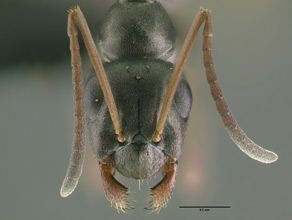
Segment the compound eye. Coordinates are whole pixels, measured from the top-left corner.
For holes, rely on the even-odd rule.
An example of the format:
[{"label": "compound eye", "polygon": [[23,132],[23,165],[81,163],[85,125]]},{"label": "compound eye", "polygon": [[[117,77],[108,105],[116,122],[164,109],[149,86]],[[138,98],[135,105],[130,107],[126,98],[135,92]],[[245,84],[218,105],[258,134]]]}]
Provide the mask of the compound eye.
[{"label": "compound eye", "polygon": [[189,115],[191,109],[192,101],[192,97],[191,90],[189,85],[185,79],[182,79],[179,84],[175,93],[174,97],[174,101],[177,108],[177,110],[179,114],[182,118],[187,118]]},{"label": "compound eye", "polygon": [[93,77],[93,78],[89,80],[85,88],[84,101],[84,105],[87,117],[92,120],[95,119],[99,111],[104,99],[103,93],[100,85],[97,78],[95,77]]}]

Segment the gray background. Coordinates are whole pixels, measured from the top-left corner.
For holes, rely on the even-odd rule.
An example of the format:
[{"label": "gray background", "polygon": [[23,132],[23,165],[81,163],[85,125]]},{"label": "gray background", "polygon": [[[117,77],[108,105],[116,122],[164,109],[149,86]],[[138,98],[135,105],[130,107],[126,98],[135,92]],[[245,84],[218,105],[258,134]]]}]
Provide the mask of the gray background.
[{"label": "gray background", "polygon": [[[178,33],[179,40],[177,44],[179,48],[195,15],[201,5],[212,10],[213,26],[213,55],[216,71],[227,102],[240,125],[256,143],[279,154],[279,159],[275,164],[265,165],[252,160],[242,153],[230,139],[224,129],[211,97],[203,68],[201,47],[202,43],[201,32],[184,71],[191,84],[194,101],[184,150],[179,162],[179,169],[175,191],[167,207],[158,214],[149,215],[143,208],[146,204],[148,189],[161,179],[159,175],[148,184],[145,180],[140,191],[137,182],[118,178],[135,192],[132,196],[136,201],[136,208],[130,215],[117,213],[110,205],[104,196],[97,163],[88,149],[83,173],[76,191],[66,199],[59,197],[59,190],[66,171],[71,150],[73,119],[73,111],[69,43],[66,35],[67,9],[79,4],[88,20],[91,29],[95,32],[104,13],[115,1],[97,0],[72,1],[42,0],[12,1],[2,0],[0,18],[0,101],[0,220],[25,219],[68,219],[72,220],[83,219],[204,219],[209,220],[228,219],[282,220],[291,218],[292,199],[291,182],[291,120],[292,101],[291,94],[292,32],[291,28],[292,14],[292,2],[288,0],[239,0],[163,1],[173,20]],[[182,205],[230,205],[231,209],[213,209],[208,212],[201,212],[196,209],[178,209]]]}]

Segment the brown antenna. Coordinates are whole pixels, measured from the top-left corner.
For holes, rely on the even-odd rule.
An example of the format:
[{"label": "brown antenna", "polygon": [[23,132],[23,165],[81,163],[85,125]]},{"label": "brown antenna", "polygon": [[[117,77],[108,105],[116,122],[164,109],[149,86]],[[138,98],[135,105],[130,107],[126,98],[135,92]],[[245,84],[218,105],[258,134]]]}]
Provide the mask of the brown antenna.
[{"label": "brown antenna", "polygon": [[74,190],[77,184],[82,171],[85,148],[85,125],[83,99],[83,89],[81,84],[82,80],[81,60],[79,48],[77,26],[82,34],[88,53],[100,83],[114,126],[118,141],[122,143],[125,141],[117,109],[110,86],[101,61],[85,19],[79,7],[74,8],[76,9],[69,10],[68,23],[68,35],[70,39],[71,60],[73,79],[75,110],[75,117],[74,138],[71,156],[69,165],[60,193],[63,198],[71,194]]},{"label": "brown antenna", "polygon": [[211,19],[210,11],[201,8],[199,12],[196,16],[185,41],[177,64],[171,77],[169,85],[166,93],[157,125],[153,138],[153,142],[159,142],[161,139],[160,135],[164,132],[163,131],[167,115],[182,72],[183,67],[190,52],[194,40],[199,29],[203,22],[205,23],[203,34],[204,38],[203,46],[204,58],[204,63],[206,70],[207,79],[210,87],[212,96],[216,104],[217,110],[221,117],[225,127],[231,138],[238,147],[245,153],[252,158],[263,163],[274,163],[278,158],[277,154],[261,147],[253,142],[244,132],[239,126],[231,112],[226,102],[218,82],[216,74],[213,67],[213,61],[211,53],[211,38],[212,36]]}]

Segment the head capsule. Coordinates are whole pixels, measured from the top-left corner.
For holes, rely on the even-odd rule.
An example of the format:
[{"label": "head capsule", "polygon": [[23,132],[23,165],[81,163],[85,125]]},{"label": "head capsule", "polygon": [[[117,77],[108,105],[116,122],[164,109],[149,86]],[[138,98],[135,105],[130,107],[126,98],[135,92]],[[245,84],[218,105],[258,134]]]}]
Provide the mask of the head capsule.
[{"label": "head capsule", "polygon": [[152,176],[160,170],[166,161],[166,156],[170,156],[177,159],[180,157],[186,131],[188,118],[192,101],[191,92],[187,82],[182,78],[180,82],[175,94],[167,119],[160,143],[153,143],[152,138],[155,131],[159,114],[169,80],[173,70],[173,64],[157,59],[128,59],[108,63],[104,66],[108,76],[116,102],[124,133],[127,139],[124,144],[119,143],[116,138],[113,125],[98,81],[94,74],[86,82],[85,96],[84,100],[87,118],[86,123],[89,141],[93,151],[97,158],[102,159],[112,156],[113,160],[113,166],[124,176],[137,179],[144,179]]}]

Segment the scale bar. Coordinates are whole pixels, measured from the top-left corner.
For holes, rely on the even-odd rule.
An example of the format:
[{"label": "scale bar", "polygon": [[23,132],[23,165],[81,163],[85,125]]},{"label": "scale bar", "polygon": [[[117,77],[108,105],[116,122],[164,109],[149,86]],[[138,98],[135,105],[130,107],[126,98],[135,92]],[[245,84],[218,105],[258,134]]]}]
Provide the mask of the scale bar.
[{"label": "scale bar", "polygon": [[179,206],[179,208],[231,208],[231,206]]}]

